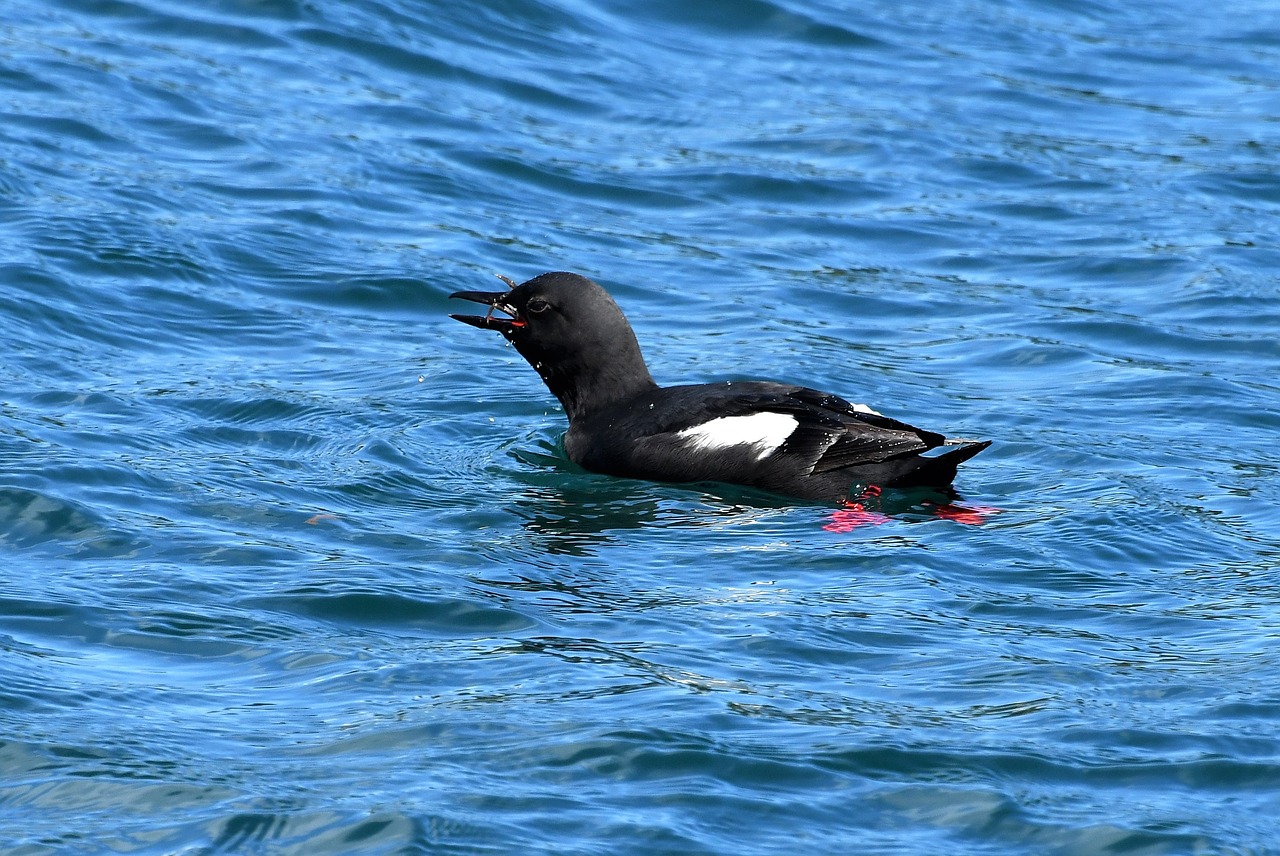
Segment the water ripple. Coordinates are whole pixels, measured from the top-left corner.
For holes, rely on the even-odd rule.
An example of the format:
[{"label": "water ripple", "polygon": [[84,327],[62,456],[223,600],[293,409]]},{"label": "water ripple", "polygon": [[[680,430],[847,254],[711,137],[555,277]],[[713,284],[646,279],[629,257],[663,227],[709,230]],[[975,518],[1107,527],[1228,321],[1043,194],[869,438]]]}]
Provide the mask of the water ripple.
[{"label": "water ripple", "polygon": [[[1280,40],[1256,1],[1218,9],[1022,2],[851,7],[822,1],[635,5],[519,0],[480,7],[403,1],[9,2],[0,11],[0,442],[0,836],[17,851],[544,852],[731,853],[1263,852],[1275,841],[1276,577],[1280,565],[1276,350],[1274,71]],[[725,488],[626,482],[579,471],[559,448],[564,416],[513,350],[450,321],[448,293],[558,268],[581,270],[604,283],[631,315],[656,377],[669,383],[764,375],[834,390],[904,419],[997,441],[961,474],[962,502],[997,510],[966,526],[906,496],[878,526],[832,526],[832,510]]]}]

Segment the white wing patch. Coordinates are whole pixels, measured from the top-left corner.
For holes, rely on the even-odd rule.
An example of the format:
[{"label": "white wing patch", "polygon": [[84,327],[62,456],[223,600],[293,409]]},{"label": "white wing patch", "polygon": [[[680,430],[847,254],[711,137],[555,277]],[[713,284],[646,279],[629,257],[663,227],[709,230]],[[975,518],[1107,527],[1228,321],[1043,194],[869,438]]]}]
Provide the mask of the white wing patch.
[{"label": "white wing patch", "polygon": [[762,459],[781,446],[796,429],[798,422],[793,416],[772,412],[760,412],[749,415],[717,418],[676,432],[676,436],[689,442],[691,448],[701,450],[723,449],[738,446],[750,446],[756,450],[758,460]]},{"label": "white wing patch", "polygon": [[853,412],[867,414],[875,416],[881,416],[884,415],[864,404],[855,404],[850,405]]}]

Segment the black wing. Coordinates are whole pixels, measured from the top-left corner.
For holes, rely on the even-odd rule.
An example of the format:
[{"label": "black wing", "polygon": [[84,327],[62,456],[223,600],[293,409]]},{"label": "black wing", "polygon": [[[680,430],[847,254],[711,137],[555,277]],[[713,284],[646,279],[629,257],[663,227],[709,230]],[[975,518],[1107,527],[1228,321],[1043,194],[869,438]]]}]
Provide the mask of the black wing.
[{"label": "black wing", "polygon": [[805,388],[798,388],[786,397],[804,409],[798,413],[799,427],[781,450],[811,459],[813,473],[827,472],[925,451],[941,445],[946,441],[943,435],[920,429],[903,422],[860,408],[837,396]]},{"label": "black wing", "polygon": [[945,437],[875,413],[832,394],[806,388],[766,382],[743,382],[686,387],[703,405],[696,416],[663,427],[664,432],[674,432],[712,418],[746,415],[763,411],[789,414],[797,420],[797,427],[778,452],[800,459],[810,473],[824,473],[928,450],[945,444]]}]

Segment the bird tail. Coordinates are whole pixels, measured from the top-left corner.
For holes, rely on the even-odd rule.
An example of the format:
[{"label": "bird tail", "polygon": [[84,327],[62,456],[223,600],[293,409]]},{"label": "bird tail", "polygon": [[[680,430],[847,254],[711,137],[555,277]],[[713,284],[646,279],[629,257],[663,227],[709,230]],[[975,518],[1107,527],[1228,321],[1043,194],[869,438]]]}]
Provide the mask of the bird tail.
[{"label": "bird tail", "polygon": [[992,445],[990,440],[979,441],[954,439],[946,441],[945,445],[959,447],[935,456],[920,456],[915,459],[916,467],[896,480],[894,486],[899,487],[944,487],[950,485],[956,476],[958,466]]}]

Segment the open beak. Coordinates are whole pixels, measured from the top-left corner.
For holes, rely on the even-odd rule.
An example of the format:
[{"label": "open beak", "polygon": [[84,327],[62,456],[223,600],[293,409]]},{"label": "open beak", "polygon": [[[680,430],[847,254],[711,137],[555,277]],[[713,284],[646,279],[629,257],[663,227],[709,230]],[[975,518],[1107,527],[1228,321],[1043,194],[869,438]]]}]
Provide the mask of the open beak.
[{"label": "open beak", "polygon": [[[450,297],[487,305],[489,309],[485,316],[454,314],[449,316],[457,320],[482,329],[488,329],[508,333],[514,329],[526,326],[526,322],[520,318],[517,311],[503,300],[508,292],[459,291],[450,295]],[[494,316],[495,310],[509,317]]]}]

